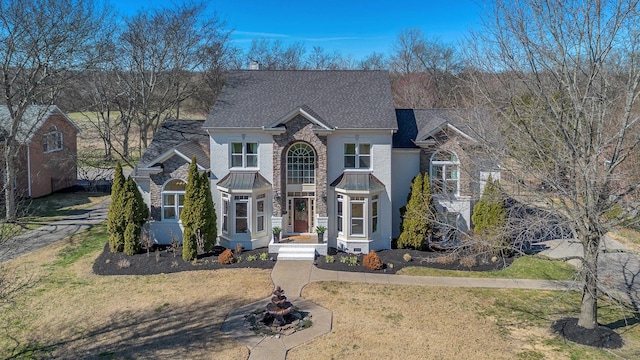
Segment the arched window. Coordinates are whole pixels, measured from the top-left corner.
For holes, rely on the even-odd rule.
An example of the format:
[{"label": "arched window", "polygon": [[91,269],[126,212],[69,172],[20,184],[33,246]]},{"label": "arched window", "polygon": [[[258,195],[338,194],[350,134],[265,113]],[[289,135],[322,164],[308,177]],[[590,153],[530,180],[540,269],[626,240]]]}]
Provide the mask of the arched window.
[{"label": "arched window", "polygon": [[162,196],[163,220],[174,220],[178,221],[180,218],[180,214],[184,206],[185,191],[186,187],[186,182],[180,179],[172,179],[165,184],[162,191]]},{"label": "arched window", "polygon": [[459,192],[459,172],[460,164],[458,158],[454,153],[446,151],[438,151],[431,156],[430,170],[431,188],[433,194],[457,195]]},{"label": "arched window", "polygon": [[290,147],[287,153],[287,184],[311,184],[315,183],[315,154],[313,148],[309,145],[305,143],[296,143]]}]

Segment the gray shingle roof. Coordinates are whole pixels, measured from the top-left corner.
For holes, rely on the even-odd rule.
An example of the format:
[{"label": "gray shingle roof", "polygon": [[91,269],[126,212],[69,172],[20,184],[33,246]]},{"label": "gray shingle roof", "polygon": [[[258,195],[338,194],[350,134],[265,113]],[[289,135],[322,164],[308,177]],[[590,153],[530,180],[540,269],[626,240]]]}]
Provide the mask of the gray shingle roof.
[{"label": "gray shingle roof", "polygon": [[396,122],[392,98],[389,74],[385,71],[322,71],[304,70],[288,71],[246,70],[231,73],[204,125],[205,128],[234,128],[239,127],[258,128],[271,125],[292,111],[302,108],[313,113],[321,121],[330,127],[354,129],[363,128],[396,129]]},{"label": "gray shingle roof", "polygon": [[[61,114],[68,121],[79,131],[80,131],[79,127],[71,120],[55,105],[29,105],[26,109],[20,124],[17,141],[21,143],[25,143],[29,141],[34,134],[52,114]],[[4,134],[8,131],[11,124],[11,119],[8,107],[5,105],[0,105],[0,129]]]},{"label": "gray shingle roof", "polygon": [[444,109],[397,109],[396,113],[398,125],[398,130],[393,137],[393,144],[394,148],[411,148],[415,147],[413,141],[418,141],[425,140],[448,124],[452,125],[467,135],[473,137],[473,132],[469,126],[468,121],[465,117],[466,110]]},{"label": "gray shingle roof", "polygon": [[138,164],[137,168],[152,166],[159,156],[173,149],[176,149],[189,158],[193,155],[196,155],[197,163],[205,168],[209,168],[209,138],[206,132],[202,128],[203,120],[167,120],[162,125],[145,151]]},{"label": "gray shingle roof", "polygon": [[271,187],[271,185],[259,172],[237,172],[231,171],[217,183],[217,186],[230,190],[243,191],[248,191],[256,189],[261,189]]},{"label": "gray shingle roof", "polygon": [[384,184],[373,175],[368,173],[343,173],[329,185],[332,187],[336,187],[336,188],[348,191],[372,191],[372,192],[384,190]]}]

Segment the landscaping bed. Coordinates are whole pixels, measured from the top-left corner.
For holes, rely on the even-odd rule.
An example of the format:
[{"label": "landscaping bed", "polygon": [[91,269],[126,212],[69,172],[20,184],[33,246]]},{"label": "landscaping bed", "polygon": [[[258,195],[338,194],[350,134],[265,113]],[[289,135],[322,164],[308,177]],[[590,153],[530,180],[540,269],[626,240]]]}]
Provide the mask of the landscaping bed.
[{"label": "landscaping bed", "polygon": [[170,247],[156,247],[148,253],[146,251],[130,256],[120,252],[112,254],[107,243],[103,250],[94,263],[93,272],[99,275],[148,275],[166,273],[173,273],[185,271],[236,268],[246,268],[269,269],[273,268],[275,264],[276,254],[269,254],[266,248],[244,251],[234,255],[235,263],[224,265],[218,263],[218,256],[223,248],[218,248],[214,252],[201,255],[194,261],[183,261],[181,248],[174,249]]},{"label": "landscaping bed", "polygon": [[464,256],[459,259],[452,257],[445,252],[435,251],[426,251],[403,249],[393,249],[383,250],[376,252],[383,264],[382,269],[376,270],[370,270],[363,266],[363,259],[366,254],[349,254],[337,251],[333,248],[329,248],[329,256],[318,256],[316,260],[316,266],[321,269],[330,270],[354,272],[385,273],[395,274],[398,271],[406,267],[428,267],[446,270],[485,271],[493,271],[503,269],[507,267],[513,262],[514,258],[510,257],[506,258],[489,256],[485,254],[474,256]]}]

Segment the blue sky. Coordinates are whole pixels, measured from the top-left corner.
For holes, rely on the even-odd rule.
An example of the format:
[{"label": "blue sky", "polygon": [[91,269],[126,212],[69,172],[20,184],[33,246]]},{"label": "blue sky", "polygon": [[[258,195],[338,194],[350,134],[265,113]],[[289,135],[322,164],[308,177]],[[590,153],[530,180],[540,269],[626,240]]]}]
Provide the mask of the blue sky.
[{"label": "blue sky", "polygon": [[[319,46],[330,52],[336,50],[346,56],[351,55],[355,58],[361,58],[375,51],[388,53],[399,32],[404,29],[415,27],[421,29],[430,37],[439,39],[445,42],[454,43],[462,39],[470,27],[477,27],[481,11],[477,0],[436,1],[432,0],[405,0],[391,1],[387,0],[353,1],[346,0],[302,1],[282,0],[278,1],[264,0],[226,0],[209,2],[209,11],[216,11],[221,18],[225,20],[229,29],[233,29],[232,42],[237,46],[246,50],[252,39],[266,38],[272,40],[279,40],[286,44],[290,42],[303,42],[309,52],[313,46]],[[173,0],[112,0],[111,3],[117,11],[126,14],[132,14],[141,9],[148,9],[156,7],[171,6]]]}]

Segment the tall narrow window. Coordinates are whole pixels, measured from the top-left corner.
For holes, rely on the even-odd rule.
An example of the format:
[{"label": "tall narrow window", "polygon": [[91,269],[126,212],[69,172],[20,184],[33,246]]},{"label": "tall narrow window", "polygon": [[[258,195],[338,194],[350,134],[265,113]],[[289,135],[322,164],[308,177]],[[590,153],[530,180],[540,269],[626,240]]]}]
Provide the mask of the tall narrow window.
[{"label": "tall narrow window", "polygon": [[50,131],[43,136],[43,149],[45,153],[62,150],[63,146],[63,133],[59,131],[55,126],[51,126]]},{"label": "tall narrow window", "polygon": [[364,204],[365,206],[364,198],[360,197],[351,197],[351,210],[350,214],[351,216],[351,235],[364,235]]},{"label": "tall narrow window", "polygon": [[438,151],[431,157],[430,172],[431,184],[433,193],[438,194],[455,195],[459,193],[459,168],[460,164],[457,156],[451,152],[443,151]]},{"label": "tall narrow window", "polygon": [[343,196],[341,195],[337,195],[337,210],[336,212],[337,216],[336,220],[337,224],[337,229],[339,233],[343,233]]},{"label": "tall narrow window", "polygon": [[352,144],[344,144],[344,168],[362,168],[366,169],[370,168],[371,160],[371,144]]},{"label": "tall narrow window", "polygon": [[231,144],[231,167],[258,167],[258,143],[249,143],[235,142]]},{"label": "tall narrow window", "polygon": [[234,196],[235,214],[235,233],[248,233],[248,196]]},{"label": "tall narrow window", "polygon": [[375,194],[372,198],[371,207],[371,219],[372,233],[376,233],[378,229],[378,200],[379,196]]},{"label": "tall narrow window", "polygon": [[229,219],[229,195],[227,194],[222,194],[222,229],[224,233],[228,233]]},{"label": "tall narrow window", "polygon": [[182,180],[178,179],[174,179],[166,183],[162,191],[162,198],[163,220],[179,220],[181,212],[184,206],[184,196],[186,187],[186,183]]},{"label": "tall narrow window", "polygon": [[256,232],[260,232],[264,231],[265,227],[265,201],[266,195],[262,194],[257,196],[256,207]]},{"label": "tall narrow window", "polygon": [[305,143],[296,143],[290,147],[287,153],[287,184],[311,184],[315,183],[315,154],[313,148],[309,145]]}]

